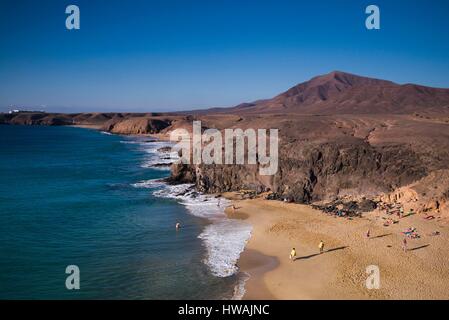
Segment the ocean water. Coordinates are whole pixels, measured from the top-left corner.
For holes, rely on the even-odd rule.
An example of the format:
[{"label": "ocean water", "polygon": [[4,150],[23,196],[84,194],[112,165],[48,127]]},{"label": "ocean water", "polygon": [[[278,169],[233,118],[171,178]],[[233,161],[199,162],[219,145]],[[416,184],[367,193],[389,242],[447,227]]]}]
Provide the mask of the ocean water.
[{"label": "ocean water", "polygon": [[[66,127],[0,126],[0,299],[228,299],[241,297],[246,276],[239,272],[236,262],[251,232],[251,227],[243,222],[227,219],[222,212],[227,202],[208,196],[198,194],[188,185],[168,186],[158,180],[169,175],[169,169],[161,165],[172,161],[168,154],[157,151],[167,143],[154,141],[145,137],[123,137],[86,129]],[[64,272],[69,264],[80,268],[80,290],[67,290],[64,284],[68,275]],[[175,230],[176,221],[182,224],[180,232]]]}]

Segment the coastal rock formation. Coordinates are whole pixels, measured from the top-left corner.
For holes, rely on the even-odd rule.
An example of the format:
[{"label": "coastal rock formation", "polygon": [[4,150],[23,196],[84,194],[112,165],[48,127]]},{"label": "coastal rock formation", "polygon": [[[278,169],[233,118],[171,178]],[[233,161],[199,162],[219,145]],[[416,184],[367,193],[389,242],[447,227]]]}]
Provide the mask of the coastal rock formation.
[{"label": "coastal rock formation", "polygon": [[136,117],[118,121],[114,119],[109,121],[103,126],[103,130],[118,134],[153,134],[158,133],[169,126],[170,126],[171,122],[170,121],[145,117]]},{"label": "coastal rock formation", "polygon": [[444,213],[449,218],[449,170],[436,170],[423,178],[403,187],[396,189],[390,193],[384,195],[379,198],[382,201],[386,203],[399,203],[413,207],[417,213],[434,214]]},{"label": "coastal rock formation", "polygon": [[177,164],[173,165],[171,181],[182,183],[195,183],[198,189],[203,192],[212,193],[250,189],[260,192],[269,191],[273,192],[277,198],[302,203],[307,203],[323,200],[331,200],[339,197],[363,195],[373,197],[381,193],[390,192],[396,187],[408,184],[425,176],[428,171],[416,154],[411,151],[398,146],[375,148],[367,144],[341,144],[337,143],[325,143],[306,147],[299,152],[285,148],[280,155],[279,171],[272,177],[260,176],[256,165],[189,165]]},{"label": "coastal rock formation", "polygon": [[149,134],[158,133],[170,126],[174,120],[185,117],[169,116],[161,116],[161,114],[149,113],[90,113],[68,114],[60,114],[40,112],[16,112],[18,113],[6,114],[4,113],[0,114],[0,124],[21,125],[34,125],[57,126],[69,125],[91,127],[105,131],[118,134]]},{"label": "coastal rock formation", "polygon": [[63,125],[70,125],[74,123],[70,115],[62,114],[49,114],[41,112],[21,112],[16,114],[0,114],[0,124],[26,125],[46,125],[50,126]]},{"label": "coastal rock formation", "polygon": [[347,198],[381,198],[385,201],[404,201],[416,203],[420,211],[447,211],[447,201],[449,197],[449,103],[449,89],[439,89],[410,84],[400,85],[389,81],[367,78],[341,72],[333,72],[300,84],[271,99],[242,104],[232,108],[222,108],[169,114],[153,113],[99,113],[53,114],[38,112],[22,112],[10,114],[0,114],[0,124],[51,125],[74,125],[93,126],[99,129],[119,134],[152,134],[165,139],[171,131],[181,128],[191,132],[193,121],[201,121],[203,130],[208,128],[225,129],[279,129],[279,166],[275,176],[260,176],[257,165],[173,165],[171,183],[194,183],[200,191],[210,193],[250,189],[258,192],[272,191],[272,198],[303,203],[309,203]]}]

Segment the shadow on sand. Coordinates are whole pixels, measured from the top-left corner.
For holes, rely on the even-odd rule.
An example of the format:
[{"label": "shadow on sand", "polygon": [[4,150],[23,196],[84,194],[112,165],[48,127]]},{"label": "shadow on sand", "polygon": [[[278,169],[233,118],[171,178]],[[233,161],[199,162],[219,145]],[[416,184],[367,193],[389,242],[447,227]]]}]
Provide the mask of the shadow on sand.
[{"label": "shadow on sand", "polygon": [[409,249],[408,251],[413,251],[428,247],[430,246],[430,244],[426,244],[426,245],[419,246],[419,247]]},{"label": "shadow on sand", "polygon": [[370,239],[374,239],[386,237],[392,235],[392,233],[387,233],[389,234],[378,235],[380,236],[371,237]]},{"label": "shadow on sand", "polygon": [[415,212],[410,212],[405,215],[404,214],[402,218],[407,218],[407,217],[415,215]]},{"label": "shadow on sand", "polygon": [[[306,256],[296,258],[294,261],[300,260],[304,260],[312,258],[316,256],[322,255],[319,253],[315,253],[317,254],[314,254]],[[330,249],[324,251],[323,254],[329,253],[335,251],[342,250],[348,247],[346,246],[341,246],[343,247],[339,247]]]}]

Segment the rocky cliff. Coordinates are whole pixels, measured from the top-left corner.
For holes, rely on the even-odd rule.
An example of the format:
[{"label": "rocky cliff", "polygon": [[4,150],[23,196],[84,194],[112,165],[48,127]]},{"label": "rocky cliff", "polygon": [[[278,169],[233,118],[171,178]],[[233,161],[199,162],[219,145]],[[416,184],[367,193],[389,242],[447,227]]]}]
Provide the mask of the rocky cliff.
[{"label": "rocky cliff", "polygon": [[391,192],[394,188],[406,185],[422,178],[427,174],[427,167],[412,150],[398,146],[393,146],[376,148],[364,143],[356,144],[336,143],[326,143],[309,146],[297,152],[291,150],[281,152],[278,172],[273,176],[260,176],[257,165],[187,165],[173,164],[171,182],[195,183],[198,189],[203,192],[212,193],[245,189],[255,190],[259,192],[270,191],[274,192],[277,198],[303,203],[308,203],[321,200],[330,200],[338,197],[363,195],[369,197],[373,197],[379,194]]},{"label": "rocky cliff", "polygon": [[[415,184],[419,181],[420,199],[427,203],[445,203],[449,197],[449,178],[435,173],[449,170],[449,127],[447,123],[407,116],[327,116],[323,117],[295,116],[270,115],[270,116],[247,117],[243,116],[235,126],[244,129],[253,126],[257,128],[280,128],[279,169],[275,176],[260,176],[257,165],[174,165],[170,181],[174,183],[194,183],[200,191],[210,193],[251,189],[258,192],[269,191],[273,192],[273,198],[305,203],[336,200],[346,198],[355,199],[363,197],[373,199],[392,194],[396,191]],[[440,180],[425,178],[430,176],[442,177]]]},{"label": "rocky cliff", "polygon": [[260,176],[256,165],[174,165],[170,179],[174,183],[188,182],[195,183],[199,190],[210,193],[246,189],[258,191],[272,191],[274,198],[306,203],[349,197],[361,197],[391,199],[409,199],[411,195],[425,207],[445,208],[449,194],[449,90],[409,84],[400,85],[387,81],[362,77],[341,72],[333,72],[302,83],[271,99],[242,104],[233,108],[207,110],[174,114],[139,113],[100,113],[54,114],[39,112],[22,112],[11,114],[0,114],[0,124],[49,125],[74,125],[93,126],[99,129],[119,134],[154,134],[164,138],[174,129],[182,128],[191,131],[192,121],[201,121],[203,130],[208,128],[225,129],[279,129],[279,168],[275,176]]}]

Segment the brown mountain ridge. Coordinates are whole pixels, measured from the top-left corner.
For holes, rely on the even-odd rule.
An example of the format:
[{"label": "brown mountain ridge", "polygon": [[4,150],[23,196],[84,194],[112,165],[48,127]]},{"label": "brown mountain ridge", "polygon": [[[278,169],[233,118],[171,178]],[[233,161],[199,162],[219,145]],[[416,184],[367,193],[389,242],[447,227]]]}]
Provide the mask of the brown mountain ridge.
[{"label": "brown mountain ridge", "polygon": [[430,112],[442,112],[449,113],[449,89],[434,88],[413,84],[400,85],[390,81],[375,79],[338,71],[334,71],[328,74],[315,77],[308,81],[301,83],[270,99],[241,104],[232,108],[219,111],[247,114],[252,113],[282,113],[315,114],[383,114],[387,113],[400,114],[423,111]]}]

